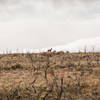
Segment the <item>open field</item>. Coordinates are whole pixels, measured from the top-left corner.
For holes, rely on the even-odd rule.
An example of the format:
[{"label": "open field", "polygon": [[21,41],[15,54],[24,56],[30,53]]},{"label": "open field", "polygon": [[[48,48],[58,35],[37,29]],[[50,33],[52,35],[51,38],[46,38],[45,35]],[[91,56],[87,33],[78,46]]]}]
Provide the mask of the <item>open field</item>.
[{"label": "open field", "polygon": [[43,52],[45,53],[29,54],[31,53],[23,54],[4,54],[0,55],[0,100],[100,100],[100,53],[71,53],[65,52],[67,53],[61,52]]}]

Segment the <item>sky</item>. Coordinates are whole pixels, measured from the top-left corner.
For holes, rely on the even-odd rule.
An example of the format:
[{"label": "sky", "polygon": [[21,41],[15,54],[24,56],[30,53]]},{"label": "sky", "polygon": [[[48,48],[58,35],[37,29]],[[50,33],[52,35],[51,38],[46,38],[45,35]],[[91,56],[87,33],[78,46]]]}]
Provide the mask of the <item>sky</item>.
[{"label": "sky", "polygon": [[19,48],[34,48],[32,49],[39,48],[49,47],[51,46],[64,45],[76,40],[84,38],[100,37],[100,0],[0,0],[0,47],[1,49],[6,48],[10,48],[14,49]]}]

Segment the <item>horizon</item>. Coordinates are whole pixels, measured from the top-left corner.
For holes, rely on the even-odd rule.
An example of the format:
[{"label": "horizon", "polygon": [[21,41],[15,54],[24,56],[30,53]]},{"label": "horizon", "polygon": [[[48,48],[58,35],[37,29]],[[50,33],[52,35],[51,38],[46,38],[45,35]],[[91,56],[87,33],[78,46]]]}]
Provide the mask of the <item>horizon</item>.
[{"label": "horizon", "polygon": [[70,43],[64,45],[52,46],[45,48],[47,47],[41,48],[35,48],[37,49],[31,48],[23,48],[25,49],[17,48],[16,49],[10,48],[0,49],[0,53],[2,54],[6,54],[21,53],[35,53],[48,52],[48,49],[49,51],[52,47],[52,53],[53,51],[60,52],[60,51],[73,53],[84,52],[82,53],[87,52],[92,52],[90,53],[95,52],[100,52],[100,45],[99,47],[100,41],[99,43],[100,37],[96,37],[94,38],[89,38],[85,39],[87,38],[77,40]]}]

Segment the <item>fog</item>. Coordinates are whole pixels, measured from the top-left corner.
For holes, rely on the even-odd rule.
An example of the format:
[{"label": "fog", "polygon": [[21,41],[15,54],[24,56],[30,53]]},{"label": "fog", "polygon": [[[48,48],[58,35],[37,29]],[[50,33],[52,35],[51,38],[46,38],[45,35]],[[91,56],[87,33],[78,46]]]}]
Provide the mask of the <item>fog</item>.
[{"label": "fog", "polygon": [[100,37],[100,27],[99,29],[100,21],[100,1],[98,0],[0,0],[0,47],[1,49],[6,48],[10,48],[14,49],[19,48],[38,48],[54,46],[67,44],[75,40],[83,38],[96,37]]}]

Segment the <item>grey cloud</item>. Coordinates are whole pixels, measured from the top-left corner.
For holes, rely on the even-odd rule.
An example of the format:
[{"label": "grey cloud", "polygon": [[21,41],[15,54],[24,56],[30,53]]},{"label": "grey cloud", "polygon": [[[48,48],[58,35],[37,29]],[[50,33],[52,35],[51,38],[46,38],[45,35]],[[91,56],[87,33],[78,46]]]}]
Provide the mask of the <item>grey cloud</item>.
[{"label": "grey cloud", "polygon": [[69,18],[74,18],[72,19],[79,18],[77,19],[81,18],[84,19],[89,18],[93,18],[100,14],[100,1],[98,0],[0,0],[1,7],[0,10],[0,17],[7,18],[11,17],[11,19],[14,19],[14,17],[35,17],[33,16],[40,17],[41,15],[41,18],[49,18],[47,17],[56,19],[58,18],[58,19],[60,18],[65,20]]},{"label": "grey cloud", "polygon": [[[70,42],[70,41],[78,39],[87,37],[100,36],[99,32],[100,32],[99,26],[100,22],[100,9],[99,4],[100,6],[100,1],[98,0],[0,0],[0,47],[12,47],[16,48],[21,47],[23,48],[28,47],[28,48],[32,47],[37,48],[39,47],[54,46],[58,44],[61,44]],[[9,45],[8,43],[9,41]]]}]

